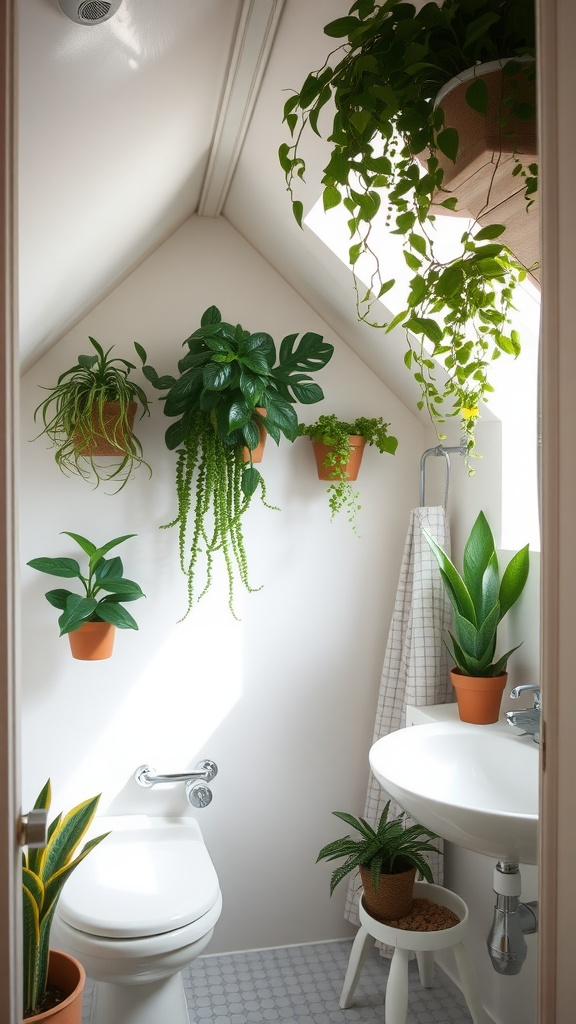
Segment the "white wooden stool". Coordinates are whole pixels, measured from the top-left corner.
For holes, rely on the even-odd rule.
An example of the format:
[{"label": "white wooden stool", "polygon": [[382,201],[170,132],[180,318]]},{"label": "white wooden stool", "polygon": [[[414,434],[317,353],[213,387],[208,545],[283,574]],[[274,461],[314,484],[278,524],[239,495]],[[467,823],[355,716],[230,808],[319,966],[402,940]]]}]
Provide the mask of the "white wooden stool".
[{"label": "white wooden stool", "polygon": [[394,948],[394,952],[391,960],[385,998],[385,1024],[406,1024],[408,1005],[408,965],[410,951],[415,952],[421,984],[426,988],[432,985],[435,951],[452,947],[463,993],[473,1020],[474,1024],[489,1024],[489,1020],[481,1004],[476,974],[462,941],[467,929],[469,915],[467,905],[458,895],[443,887],[423,882],[416,882],[413,895],[446,907],[459,917],[459,923],[450,928],[436,931],[410,931],[388,926],[378,921],[367,912],[361,899],[359,909],[361,925],[353,944],[340,1000],[340,1007],[347,1010],[352,1004],[352,999],[369,945],[370,937]]}]

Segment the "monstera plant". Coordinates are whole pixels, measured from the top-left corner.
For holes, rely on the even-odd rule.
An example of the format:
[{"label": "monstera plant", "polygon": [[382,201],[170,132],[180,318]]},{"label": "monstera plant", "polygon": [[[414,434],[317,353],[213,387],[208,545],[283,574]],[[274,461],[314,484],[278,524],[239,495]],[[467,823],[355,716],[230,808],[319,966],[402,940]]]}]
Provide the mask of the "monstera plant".
[{"label": "monstera plant", "polygon": [[[329,23],[323,30],[330,40],[342,40],[284,105],[284,118],[292,138],[278,152],[297,222],[302,225],[304,208],[297,189],[307,170],[303,154],[305,137],[311,132],[327,139],[331,147],[319,186],[325,210],[344,206],[350,235],[349,261],[354,274],[358,316],[388,333],[401,324],[408,340],[405,361],[422,391],[418,407],[427,409],[435,425],[443,423],[447,415],[460,416],[470,452],[474,447],[474,426],[491,387],[490,364],[503,353],[518,356],[521,340],[512,325],[514,289],[527,271],[508,249],[505,227],[499,220],[501,207],[491,197],[503,174],[515,192],[524,193],[527,209],[537,193],[537,165],[534,161],[535,83],[534,0],[447,0],[417,6],[398,0],[355,0],[348,14]],[[496,140],[484,164],[491,171],[481,183],[475,216],[482,220],[463,230],[457,253],[448,260],[440,251],[434,220],[437,213],[458,211],[459,199],[449,180],[462,156],[461,129],[438,94],[443,89],[461,88],[465,119],[478,118],[481,130],[488,121]],[[377,302],[395,285],[394,268],[385,270],[374,240],[374,227],[379,221],[403,239],[404,258],[411,276],[403,308],[387,321],[377,311]],[[497,67],[484,75],[492,61]]]},{"label": "monstera plant", "polygon": [[[334,349],[316,333],[286,335],[277,349],[270,334],[260,331],[252,333],[241,326],[223,321],[219,310],[213,305],[204,312],[200,325],[184,343],[188,350],[178,364],[178,376],[160,376],[144,359],[143,372],[152,385],[163,393],[164,413],[175,420],[165,432],[166,448],[177,453],[176,476],[177,517],[166,527],[178,527],[180,564],[188,585],[187,615],[195,602],[205,595],[212,581],[214,556],[221,553],[227,570],[230,609],[234,612],[234,588],[237,577],[247,590],[255,589],[250,585],[242,521],[257,490],[266,505],[266,490],[263,476],[254,464],[253,454],[258,445],[262,430],[278,444],[282,435],[292,442],[298,434],[298,420],[294,403],[312,404],[324,398],[322,390],[309,375],[326,366]],[[205,561],[202,575],[201,555]]]}]

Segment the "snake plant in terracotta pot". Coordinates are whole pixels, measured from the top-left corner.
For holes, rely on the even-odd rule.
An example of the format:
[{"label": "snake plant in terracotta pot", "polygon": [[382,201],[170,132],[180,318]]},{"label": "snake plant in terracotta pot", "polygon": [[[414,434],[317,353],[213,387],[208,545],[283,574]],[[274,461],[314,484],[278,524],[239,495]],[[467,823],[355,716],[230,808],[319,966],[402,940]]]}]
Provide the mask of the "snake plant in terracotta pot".
[{"label": "snake plant in terracotta pot", "polygon": [[524,588],[529,573],[529,549],[527,544],[512,556],[501,578],[493,535],[485,515],[481,510],[472,528],[464,549],[462,574],[460,574],[446,553],[425,530],[424,535],[438,563],[442,579],[454,611],[454,633],[450,633],[447,646],[455,665],[451,673],[452,682],[456,691],[460,719],[475,724],[489,724],[498,720],[502,696],[507,680],[507,662],[519,645],[501,655],[496,654],[498,625],[520,596]]},{"label": "snake plant in terracotta pot", "polygon": [[[421,390],[419,408],[426,408],[437,427],[450,415],[461,416],[469,452],[473,450],[475,422],[490,390],[490,365],[501,353],[518,356],[521,341],[511,325],[515,285],[526,276],[526,268],[512,253],[532,230],[538,252],[537,215],[528,214],[537,192],[537,160],[535,146],[535,20],[533,0],[447,0],[416,5],[398,0],[355,0],[348,14],[325,25],[327,39],[338,41],[320,68],[309,73],[301,87],[286,100],[283,113],[291,138],[280,146],[279,157],[298,224],[303,224],[304,208],[298,194],[300,180],[306,178],[304,139],[310,132],[328,140],[331,148],[318,188],[326,211],[343,205],[350,235],[349,261],[354,277],[358,317],[389,332],[400,324],[406,332],[406,362]],[[380,222],[403,239],[403,253],[411,278],[402,310],[387,320],[378,303],[395,284],[394,270],[377,251],[374,227]],[[437,213],[470,211],[481,222],[463,230],[457,253],[451,258],[443,255],[433,219]],[[519,236],[512,237],[514,217],[506,228],[503,189],[507,198],[519,197]],[[472,184],[463,201],[457,178]],[[461,122],[452,118],[455,106],[465,116]],[[474,149],[485,134],[487,148]]]},{"label": "snake plant in terracotta pot", "polygon": [[[109,833],[105,833],[87,841],[77,854],[78,848],[93,820],[100,798],[96,796],[79,804],[65,815],[59,814],[49,825],[46,846],[39,848],[28,848],[23,855],[22,873],[23,895],[23,933],[24,951],[23,960],[24,1020],[32,1022],[49,1019],[52,1024],[80,1024],[82,1017],[82,994],[86,972],[74,957],[50,949],[50,932],[57,904],[64,884],[74,869]],[[34,808],[49,811],[51,799],[51,787],[49,779],[35,802]]]},{"label": "snake plant in terracotta pot", "polygon": [[350,422],[339,419],[335,414],[322,415],[311,425],[299,424],[300,435],[309,437],[313,447],[319,479],[329,481],[328,498],[332,520],[340,511],[345,510],[350,523],[354,529],[356,515],[360,508],[358,502],[359,494],[350,484],[357,479],[365,444],[373,446],[381,453],[395,454],[398,444],[397,438],[387,433],[389,425],[381,417],[375,418],[359,417]]},{"label": "snake plant in terracotta pot", "polygon": [[115,628],[138,630],[136,620],[122,605],[145,596],[137,583],[124,577],[123,561],[117,556],[110,558],[105,557],[111,550],[136,535],[124,535],[99,546],[79,534],[68,531],[62,531],[77,544],[88,557],[87,571],[83,573],[77,560],[66,557],[41,557],[30,560],[27,564],[32,568],[44,573],[58,577],[79,580],[83,593],[78,594],[65,589],[51,590],[44,595],[49,603],[61,611],[58,621],[60,628],[60,636],[68,635],[73,657],[79,660],[101,660],[111,656],[114,642]]},{"label": "snake plant in terracotta pot", "polygon": [[424,856],[426,852],[440,852],[429,840],[439,838],[436,834],[416,823],[408,827],[404,811],[394,818],[389,818],[390,801],[388,801],[375,828],[362,818],[357,818],[346,812],[336,811],[332,813],[356,831],[357,837],[347,835],[324,846],[318,854],[317,860],[333,861],[343,859],[343,863],[332,872],[330,883],[330,895],[339,882],[354,870],[359,869],[361,874],[366,910],[378,920],[402,918],[410,912],[416,872],[429,882],[433,881],[432,871]]},{"label": "snake plant in terracotta pot", "polygon": [[142,446],[133,429],[134,421],[138,406],[142,408],[141,417],[149,413],[149,403],[145,392],[130,376],[136,365],[125,359],[110,357],[113,346],[106,350],[93,338],[88,338],[95,353],[78,355],[76,364],[62,373],[54,387],[44,388],[49,394],[37,407],[34,413],[34,421],[41,420],[43,428],[39,437],[46,435],[55,447],[55,462],[64,473],[77,475],[88,481],[94,481],[96,486],[102,481],[112,481],[118,485],[118,491],[125,485],[135,468],[143,464],[150,468],[143,458]]},{"label": "snake plant in terracotta pot", "polygon": [[320,335],[310,332],[286,336],[277,348],[268,332],[252,332],[222,320],[221,312],[213,305],[203,313],[200,325],[185,342],[188,350],[178,364],[178,376],[160,376],[144,359],[143,372],[152,385],[163,393],[164,413],[175,420],[165,432],[166,447],[177,454],[176,473],[177,516],[168,526],[178,527],[180,567],[187,579],[188,601],[186,613],[205,595],[212,582],[214,559],[219,552],[224,559],[228,582],[229,607],[234,615],[234,594],[237,578],[249,592],[252,588],[249,578],[242,521],[257,490],[266,505],[266,491],[262,473],[255,467],[253,455],[264,432],[278,444],[282,435],[292,442],[298,434],[298,420],[294,403],[313,404],[324,398],[322,390],[309,375],[325,367],[334,350]]}]

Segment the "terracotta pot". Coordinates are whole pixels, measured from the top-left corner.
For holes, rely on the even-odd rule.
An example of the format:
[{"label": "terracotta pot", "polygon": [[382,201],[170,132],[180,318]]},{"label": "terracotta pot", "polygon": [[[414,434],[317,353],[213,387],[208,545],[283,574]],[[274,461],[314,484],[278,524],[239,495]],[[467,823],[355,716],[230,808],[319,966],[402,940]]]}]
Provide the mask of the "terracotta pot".
[{"label": "terracotta pot", "polygon": [[[74,442],[77,454],[90,457],[99,456],[110,456],[123,457],[126,450],[130,451],[131,447],[129,435],[120,420],[120,406],[118,402],[104,402],[101,412],[97,406],[91,412],[92,431],[90,438],[85,440],[79,432],[74,433]],[[133,429],[137,406],[136,402],[130,402],[128,406],[127,415],[129,430]]]},{"label": "terracotta pot", "polygon": [[343,467],[343,473],[333,467],[324,465],[327,456],[333,449],[319,441],[312,441],[313,449],[317,467],[318,477],[321,480],[333,481],[337,479],[344,479],[353,481],[357,479],[366,442],[364,437],[357,435],[351,435],[349,439],[351,447],[351,455],[346,467]]},{"label": "terracotta pot", "polygon": [[[524,266],[531,267],[540,259],[539,220],[536,196],[531,207],[527,210],[522,177],[513,175],[515,165],[514,154],[518,154],[524,167],[538,161],[537,129],[536,120],[521,119],[505,113],[506,124],[500,124],[502,102],[511,97],[535,107],[535,80],[521,72],[511,77],[503,74],[501,66],[505,61],[496,61],[464,71],[445,85],[439,93],[436,102],[444,114],[445,127],[457,128],[459,144],[455,163],[438,150],[439,165],[444,171],[442,187],[457,197],[460,216],[467,211],[484,226],[494,223],[506,224],[505,243]],[[486,114],[475,111],[466,103],[465,94],[474,78],[482,78],[487,87],[488,105]],[[445,191],[438,195],[439,203],[447,198]],[[538,281],[539,273],[537,269],[530,272]],[[444,215],[448,212],[444,209],[438,209]]]},{"label": "terracotta pot", "polygon": [[380,875],[378,889],[374,891],[371,880],[370,869],[363,867],[359,868],[364,891],[364,904],[367,911],[377,920],[397,920],[407,915],[411,911],[413,900],[413,891],[416,873],[416,867],[397,873]]},{"label": "terracotta pot", "polygon": [[[267,436],[267,432],[264,427],[260,422],[257,422],[260,440],[256,448],[252,450],[252,463],[260,463],[263,457],[264,449]],[[250,462],[250,449],[246,446],[243,447],[243,456],[244,462]],[[267,411],[262,407],[256,407],[256,410],[261,416],[266,417]]]},{"label": "terracotta pot", "polygon": [[84,623],[77,629],[67,634],[73,658],[87,661],[108,659],[112,654],[115,636],[115,626],[109,623],[98,621]]},{"label": "terracotta pot", "polygon": [[48,986],[52,986],[60,989],[67,994],[65,999],[54,1007],[38,1014],[24,1018],[27,1024],[35,1024],[46,1021],[50,1024],[81,1024],[82,1016],[82,999],[86,975],[83,967],[76,959],[60,951],[51,950],[49,955]]},{"label": "terracotta pot", "polygon": [[498,721],[503,693],[507,683],[508,674],[504,673],[497,677],[476,677],[464,675],[457,669],[453,669],[450,674],[456,694],[460,719],[465,722],[478,725],[492,724]]}]

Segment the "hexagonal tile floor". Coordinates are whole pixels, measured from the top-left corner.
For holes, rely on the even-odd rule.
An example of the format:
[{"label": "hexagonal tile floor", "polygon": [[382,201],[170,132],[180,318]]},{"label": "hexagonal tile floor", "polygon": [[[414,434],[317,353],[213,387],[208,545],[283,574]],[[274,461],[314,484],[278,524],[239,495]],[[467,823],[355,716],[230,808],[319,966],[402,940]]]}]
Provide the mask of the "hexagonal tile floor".
[{"label": "hexagonal tile floor", "polygon": [[[368,954],[355,993],[353,1007],[344,1011],[339,1008],[339,1000],[351,947],[351,941],[330,942],[256,951],[204,956],[193,962],[183,973],[191,1024],[261,1024],[265,1022],[284,1022],[288,1024],[384,1024],[384,994],[389,961],[381,957],[376,948]],[[410,966],[409,1008],[407,1024],[470,1024],[471,1018],[463,997],[454,984],[436,966],[434,986],[425,990],[420,985],[416,965],[414,961]],[[92,984],[87,981],[82,1024],[89,1024]]]}]

